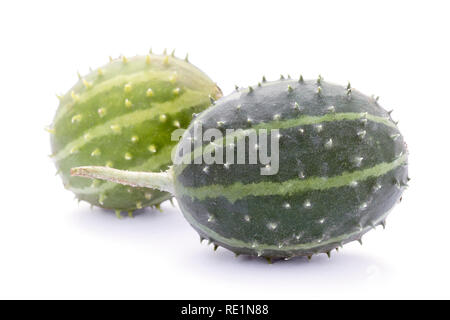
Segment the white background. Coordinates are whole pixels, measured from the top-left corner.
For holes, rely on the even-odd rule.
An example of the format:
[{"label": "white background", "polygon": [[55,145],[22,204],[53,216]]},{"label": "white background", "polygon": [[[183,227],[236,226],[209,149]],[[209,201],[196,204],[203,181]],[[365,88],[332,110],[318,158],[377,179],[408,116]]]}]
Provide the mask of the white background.
[{"label": "white background", "polygon": [[[1,167],[0,272],[0,298],[329,298],[450,298],[449,209],[449,137],[450,7],[446,1],[199,1],[79,1],[2,1],[0,5],[0,163]],[[325,255],[317,256],[310,262],[302,258],[268,265],[264,260],[234,256],[223,248],[215,252],[205,244],[200,245],[196,232],[188,225],[179,211],[168,203],[163,204],[164,213],[148,210],[132,219],[118,220],[112,213],[73,201],[73,195],[64,189],[51,160],[48,134],[43,130],[51,121],[58,104],[55,93],[65,93],[77,80],[76,71],[87,74],[89,66],[98,67],[106,63],[109,56],[145,54],[151,46],[156,52],[176,48],[179,56],[190,53],[190,60],[218,83],[227,95],[235,85],[254,85],[264,73],[270,79],[277,79],[280,73],[315,78],[320,72],[326,80],[342,84],[350,79],[353,86],[364,93],[380,95],[380,104],[387,109],[394,109],[393,117],[400,120],[399,126],[407,141],[410,152],[410,187],[389,218],[386,231],[379,228],[363,238],[364,246],[351,243],[329,260]]]}]

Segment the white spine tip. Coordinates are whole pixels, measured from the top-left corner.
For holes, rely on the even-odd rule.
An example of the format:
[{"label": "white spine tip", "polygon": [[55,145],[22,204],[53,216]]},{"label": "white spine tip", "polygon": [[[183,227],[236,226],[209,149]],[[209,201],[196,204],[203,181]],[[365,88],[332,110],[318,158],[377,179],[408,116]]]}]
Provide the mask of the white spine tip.
[{"label": "white spine tip", "polygon": [[150,88],[148,88],[146,92],[146,96],[148,97],[152,97],[154,94],[153,90]]},{"label": "white spine tip", "polygon": [[167,121],[167,116],[165,114],[161,114],[159,117],[159,121],[163,123]]},{"label": "white spine tip", "polygon": [[133,104],[129,99],[125,99],[125,103],[124,103],[126,108],[130,108],[134,105]]},{"label": "white spine tip", "polygon": [[132,160],[133,157],[131,153],[127,152],[124,156],[125,160]]},{"label": "white spine tip", "polygon": [[151,153],[156,153],[157,150],[155,144],[154,146],[153,144],[149,146],[148,149]]}]

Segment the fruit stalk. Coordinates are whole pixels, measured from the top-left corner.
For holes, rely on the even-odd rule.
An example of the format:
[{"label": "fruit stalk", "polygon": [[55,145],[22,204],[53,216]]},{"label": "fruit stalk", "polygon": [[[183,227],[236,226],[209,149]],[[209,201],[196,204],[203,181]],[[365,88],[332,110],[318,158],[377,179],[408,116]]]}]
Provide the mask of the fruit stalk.
[{"label": "fruit stalk", "polygon": [[134,187],[142,187],[154,189],[157,189],[164,192],[174,193],[173,185],[174,177],[171,168],[164,172],[157,173],[153,172],[138,172],[122,170],[107,167],[97,166],[85,166],[71,169],[71,176],[77,176],[105,180]]}]

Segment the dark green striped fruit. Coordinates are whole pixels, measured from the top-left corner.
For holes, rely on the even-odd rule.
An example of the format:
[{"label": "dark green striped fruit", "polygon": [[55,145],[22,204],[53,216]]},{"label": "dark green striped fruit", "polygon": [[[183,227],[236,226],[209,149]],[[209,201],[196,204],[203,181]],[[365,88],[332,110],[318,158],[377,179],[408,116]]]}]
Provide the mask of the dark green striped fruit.
[{"label": "dark green striped fruit", "polygon": [[[389,211],[400,198],[407,182],[407,150],[403,138],[388,112],[378,105],[377,100],[366,96],[352,89],[324,82],[321,77],[314,81],[284,79],[270,83],[264,81],[257,86],[239,90],[217,101],[216,105],[204,112],[191,124],[177,148],[180,157],[191,158],[191,153],[183,154],[183,148],[193,143],[189,137],[193,133],[195,121],[203,125],[203,129],[216,128],[223,132],[227,129],[279,129],[279,172],[275,175],[260,175],[261,164],[176,164],[165,174],[133,173],[100,168],[80,168],[74,170],[74,174],[107,179],[135,185],[157,187],[173,192],[185,217],[201,236],[236,253],[275,258],[289,258],[295,256],[311,256],[318,253],[326,253],[348,242],[361,239],[362,235],[379,224],[383,225]],[[204,154],[217,146],[224,146],[223,140],[216,140],[213,146],[205,142]]]},{"label": "dark green striped fruit", "polygon": [[175,128],[187,128],[192,118],[192,114],[200,112],[210,106],[210,96],[217,98],[221,96],[220,89],[202,72],[187,61],[165,54],[161,55],[151,54],[128,59],[124,57],[115,60],[83,77],[64,95],[60,97],[60,104],[53,122],[49,129],[51,135],[52,157],[67,189],[75,193],[77,198],[101,207],[113,209],[120,215],[120,211],[132,211],[143,207],[156,205],[172,197],[169,193],[141,188],[135,189],[108,182],[97,180],[92,181],[70,176],[70,167],[89,165],[107,166],[123,169],[149,171],[166,170],[171,162],[171,151],[176,142],[171,141],[171,134]]}]

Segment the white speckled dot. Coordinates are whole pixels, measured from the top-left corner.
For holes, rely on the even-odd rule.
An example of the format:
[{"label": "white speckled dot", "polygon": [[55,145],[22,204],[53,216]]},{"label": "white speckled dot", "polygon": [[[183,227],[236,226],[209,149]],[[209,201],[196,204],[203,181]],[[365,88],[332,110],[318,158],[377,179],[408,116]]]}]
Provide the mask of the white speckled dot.
[{"label": "white speckled dot", "polygon": [[244,215],[244,220],[247,222],[251,221],[250,220],[250,216],[248,215]]},{"label": "white speckled dot", "polygon": [[154,94],[153,90],[150,88],[148,88],[146,92],[146,96],[148,97],[152,97]]},{"label": "white speckled dot", "polygon": [[330,137],[329,141],[328,139],[324,145],[326,149],[331,149],[333,145],[333,141]]},{"label": "white speckled dot", "polygon": [[148,149],[151,153],[155,153],[157,150],[156,151],[156,146],[154,145],[150,145],[148,148]]},{"label": "white speckled dot", "polygon": [[159,121],[163,123],[167,121],[167,116],[165,114],[161,114],[159,117]]},{"label": "white speckled dot", "polygon": [[361,164],[364,158],[362,157],[355,157],[353,160],[356,166],[359,166],[357,167],[361,166]]},{"label": "white speckled dot", "polygon": [[71,120],[72,123],[76,123],[81,121],[82,117],[82,115],[80,114],[76,114],[78,115],[74,115]]},{"label": "white speckled dot", "polygon": [[97,111],[99,116],[102,117],[104,117],[105,116],[107,112],[106,108],[99,108]]},{"label": "white speckled dot", "polygon": [[278,223],[272,222],[271,222],[267,224],[267,228],[271,230],[275,230],[278,226]]},{"label": "white speckled dot", "polygon": [[133,104],[129,99],[125,99],[125,107],[130,108],[134,105]]},{"label": "white speckled dot", "polygon": [[303,204],[304,208],[307,208],[308,209],[312,207],[312,205],[310,201],[311,200],[306,200]]},{"label": "white speckled dot", "polygon": [[101,152],[99,148],[97,148],[91,152],[91,157],[93,157],[101,155]]},{"label": "white speckled dot", "polygon": [[125,160],[131,160],[132,158],[132,157],[131,153],[127,152],[124,156]]},{"label": "white speckled dot", "polygon": [[365,130],[361,130],[357,132],[358,137],[361,139],[362,139],[366,136],[366,132]]},{"label": "white speckled dot", "polygon": [[131,92],[132,88],[132,87],[131,83],[128,83],[124,85],[124,91],[127,93]]},{"label": "white speckled dot", "polygon": [[291,205],[290,204],[286,202],[286,203],[283,204],[283,207],[286,209],[290,209],[291,207]]},{"label": "white speckled dot", "polygon": [[381,189],[381,185],[377,183],[373,188],[373,189],[375,192]]},{"label": "white speckled dot", "polygon": [[113,124],[111,126],[110,124],[110,128],[113,132],[117,133],[120,133],[121,131],[121,127],[119,125]]}]

